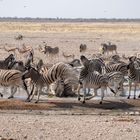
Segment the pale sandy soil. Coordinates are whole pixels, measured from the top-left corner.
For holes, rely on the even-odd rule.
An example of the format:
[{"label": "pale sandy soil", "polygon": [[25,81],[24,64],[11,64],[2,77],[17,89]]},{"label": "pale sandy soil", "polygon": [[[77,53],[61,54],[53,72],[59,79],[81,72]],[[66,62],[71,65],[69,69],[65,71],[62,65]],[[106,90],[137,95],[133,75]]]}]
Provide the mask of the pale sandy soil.
[{"label": "pale sandy soil", "polygon": [[[130,102],[121,99],[113,101],[106,102],[102,105],[98,105],[98,101],[94,102],[90,101],[85,105],[78,103],[77,99],[71,99],[63,104],[63,99],[59,100],[59,99],[52,101],[47,102],[47,100],[44,102],[37,105],[33,103],[28,104],[20,101],[19,98],[17,102],[12,100],[4,100],[0,99],[0,135],[1,139],[4,138],[9,139],[11,138],[19,140],[25,139],[32,140],[61,140],[65,139],[80,140],[96,140],[94,139],[101,140],[140,140],[140,122],[139,111],[140,109],[139,100],[130,100]],[[1,22],[0,31],[0,51],[1,59],[5,58],[9,53],[3,49],[5,43],[7,43],[9,47],[20,47],[24,43],[33,47],[35,52],[35,58],[37,61],[40,57],[47,63],[51,63],[59,61],[71,61],[71,59],[67,59],[62,56],[62,54],[64,51],[67,55],[74,54],[75,58],[79,58],[80,54],[79,49],[79,45],[82,43],[86,44],[88,48],[85,54],[87,57],[91,57],[93,54],[98,53],[102,43],[110,41],[118,46],[118,52],[120,55],[124,54],[127,56],[135,54],[139,54],[140,50],[140,23],[111,23],[105,24],[81,23],[69,25],[64,23],[54,24],[32,25],[33,27],[28,27],[26,30],[26,26],[32,26],[27,24],[18,26],[11,23],[6,24]],[[38,46],[45,40],[49,46],[55,47],[59,47],[60,49],[59,57],[51,59],[46,56],[38,51]],[[17,41],[13,38],[20,33],[24,35],[24,39],[21,41]],[[18,59],[22,59],[24,56],[17,51],[16,54]],[[36,109],[39,111],[31,111]]]},{"label": "pale sandy soil", "polygon": [[73,140],[105,140],[105,139],[110,140],[139,140],[140,138],[140,131],[139,127],[140,123],[140,117],[138,116],[115,116],[83,115],[52,115],[48,116],[44,115],[37,115],[11,114],[0,114],[0,137],[5,138],[10,138],[20,140],[28,139],[29,140],[66,140],[64,139]]}]

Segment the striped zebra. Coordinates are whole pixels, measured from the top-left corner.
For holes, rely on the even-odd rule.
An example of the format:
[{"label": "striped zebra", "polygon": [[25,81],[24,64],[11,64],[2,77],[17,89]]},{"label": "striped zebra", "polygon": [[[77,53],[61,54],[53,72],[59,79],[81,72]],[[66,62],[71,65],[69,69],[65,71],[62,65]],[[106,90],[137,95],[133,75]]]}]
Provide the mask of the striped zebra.
[{"label": "striped zebra", "polygon": [[35,103],[37,103],[39,100],[40,93],[43,87],[45,86],[49,87],[50,84],[54,82],[58,79],[62,79],[64,80],[68,78],[69,77],[74,77],[75,75],[74,71],[73,73],[73,68],[67,64],[60,62],[61,63],[57,63],[50,68],[47,73],[47,74],[40,73],[40,72],[35,69],[36,68],[30,67],[23,75],[23,79],[30,78],[31,78],[34,84],[34,88],[35,87],[33,91],[32,91],[30,95],[32,95],[29,100],[30,102],[33,99],[35,91],[36,88],[37,90],[37,99]]},{"label": "striped zebra", "polygon": [[[84,67],[81,72],[80,75],[79,79],[79,83],[80,83],[77,92],[78,90],[78,100],[82,99],[80,97],[80,89],[82,84],[84,92],[83,99],[83,103],[85,103],[86,97],[86,88],[93,88],[95,93],[95,97],[97,95],[97,91],[100,87],[101,89],[101,99],[100,103],[101,105],[104,97],[104,89],[105,91],[108,86],[112,92],[116,94],[117,90],[118,92],[119,87],[119,83],[122,82],[123,78],[123,74],[120,72],[113,72],[105,74],[103,74],[103,75],[95,71],[91,72],[88,69],[88,67]],[[109,85],[113,83],[114,81],[114,85],[116,90],[115,92],[112,88],[111,89]],[[94,97],[93,95],[92,97]]]},{"label": "striped zebra", "polygon": [[0,69],[0,85],[5,87],[9,87],[10,85],[11,89],[11,95],[7,98],[13,98],[14,95],[17,89],[17,87],[22,86],[22,87],[27,93],[27,94],[29,98],[29,93],[27,89],[27,87],[25,83],[22,78],[22,72],[21,72],[17,70],[6,70]]},{"label": "striped zebra", "polygon": [[125,63],[118,63],[116,64],[108,65],[104,67],[105,69],[105,71],[106,73],[113,72],[117,71],[122,72],[123,75],[127,75],[128,71],[127,70],[127,64]]},{"label": "striped zebra", "polygon": [[78,78],[76,78],[72,77],[74,78],[68,78],[64,80],[60,79],[58,80],[54,83],[50,85],[51,93],[54,95],[58,97],[72,97],[76,96],[76,91],[74,90],[77,90],[78,84]]},{"label": "striped zebra", "polygon": [[112,52],[117,53],[117,46],[115,44],[111,44],[109,41],[109,44],[103,43],[100,45],[103,46],[102,49],[102,54],[104,54],[109,55],[109,51],[110,52],[114,53]]},{"label": "striped zebra", "polygon": [[[136,99],[136,87],[139,82],[140,84],[140,69],[135,68],[135,65],[137,65],[137,58],[135,57],[130,57],[129,59],[129,63],[127,69],[128,67],[128,71],[129,83],[129,92],[128,99],[129,99],[131,95],[131,91],[132,83],[134,83],[134,99]],[[140,98],[140,95],[137,97]]]},{"label": "striped zebra", "polygon": [[[128,75],[128,71],[127,66],[129,64],[123,63],[115,63],[117,64],[107,65],[104,67],[103,68],[104,73],[115,72],[120,72],[124,75],[124,79],[126,75],[127,76]],[[124,82],[123,80],[121,84],[120,82],[120,90],[122,91],[122,95],[124,93],[123,82]]]},{"label": "striped zebra", "polygon": [[[60,97],[75,96],[75,89],[78,89],[75,87],[78,87],[78,78],[79,72],[77,70],[77,66],[79,66],[80,62],[80,60],[76,59],[70,63],[66,63],[74,68],[72,69],[74,70],[76,75],[77,75],[76,77],[72,77],[64,80],[63,79],[59,79],[55,81],[55,82],[50,85],[50,93],[56,96]],[[46,65],[42,65],[42,61],[40,66],[40,62],[39,60],[39,65],[37,65],[37,69],[40,73],[45,74],[47,74],[50,66]]]}]

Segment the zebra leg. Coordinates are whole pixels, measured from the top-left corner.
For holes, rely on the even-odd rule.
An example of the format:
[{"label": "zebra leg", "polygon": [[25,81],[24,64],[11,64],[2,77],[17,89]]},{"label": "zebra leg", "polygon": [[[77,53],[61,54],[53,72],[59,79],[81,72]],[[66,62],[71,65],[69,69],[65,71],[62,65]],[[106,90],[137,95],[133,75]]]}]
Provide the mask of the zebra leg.
[{"label": "zebra leg", "polygon": [[83,88],[84,93],[83,96],[83,102],[81,103],[85,103],[86,97],[86,88]]},{"label": "zebra leg", "polygon": [[78,101],[82,100],[81,99],[80,96],[80,92],[81,86],[79,83],[77,90],[78,94]]},{"label": "zebra leg", "polygon": [[136,86],[137,86],[135,82],[134,91],[134,98],[132,99],[136,99]]},{"label": "zebra leg", "polygon": [[27,98],[26,100],[27,102],[30,96],[29,92],[27,88],[26,82],[23,80],[23,87],[22,85],[23,88],[26,92],[28,97]]},{"label": "zebra leg", "polygon": [[87,91],[87,95],[90,95],[90,88],[87,88],[88,92]]},{"label": "zebra leg", "polygon": [[101,99],[100,103],[101,105],[104,97],[104,91],[106,88],[105,87],[101,87]]},{"label": "zebra leg", "polygon": [[42,92],[42,88],[41,86],[38,90],[37,95],[37,101],[36,99],[35,103],[38,103],[40,95],[41,90]]},{"label": "zebra leg", "polygon": [[97,89],[94,89],[94,95],[91,96],[86,98],[86,100],[89,100],[95,97],[96,95],[97,97]]},{"label": "zebra leg", "polygon": [[35,92],[36,90],[38,94],[38,88],[36,87],[34,87],[33,91],[32,89],[31,98],[30,97],[29,102],[32,100],[35,94]]},{"label": "zebra leg", "polygon": [[127,98],[128,100],[130,98],[131,94],[131,88],[132,84],[133,83],[129,82],[129,94]]},{"label": "zebra leg", "polygon": [[16,86],[12,86],[11,89],[11,94],[8,98],[8,99],[13,98],[14,98],[14,94],[16,93],[17,89],[17,87]]},{"label": "zebra leg", "polygon": [[27,99],[25,100],[28,102],[32,101],[30,99],[30,98],[33,93],[35,85],[33,83],[32,88],[32,89]]}]

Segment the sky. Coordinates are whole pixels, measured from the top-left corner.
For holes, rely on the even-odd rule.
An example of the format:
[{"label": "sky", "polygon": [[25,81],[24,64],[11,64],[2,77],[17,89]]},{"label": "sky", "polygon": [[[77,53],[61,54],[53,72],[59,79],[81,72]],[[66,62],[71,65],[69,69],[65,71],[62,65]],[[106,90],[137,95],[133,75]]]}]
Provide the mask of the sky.
[{"label": "sky", "polygon": [[34,18],[38,17],[43,18],[92,18],[140,18],[140,0],[0,0],[0,17],[30,17]]}]

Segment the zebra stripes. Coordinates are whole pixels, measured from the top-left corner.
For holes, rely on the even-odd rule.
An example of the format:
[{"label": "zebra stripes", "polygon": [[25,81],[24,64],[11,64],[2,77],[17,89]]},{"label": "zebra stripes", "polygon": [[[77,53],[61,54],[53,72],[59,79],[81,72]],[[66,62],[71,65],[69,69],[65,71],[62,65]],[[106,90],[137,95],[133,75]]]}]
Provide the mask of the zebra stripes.
[{"label": "zebra stripes", "polygon": [[[37,97],[38,95],[36,102],[36,104],[39,100],[40,92],[42,89],[42,87],[46,86],[49,87],[49,85],[58,79],[59,79],[59,78],[64,80],[65,79],[69,77],[75,76],[73,71],[72,67],[67,64],[63,63],[59,62],[61,63],[58,63],[54,65],[48,70],[47,74],[43,74],[38,71],[34,68],[28,68],[30,69],[26,71],[23,76],[23,79],[30,78],[31,78],[35,86],[35,89],[36,87],[38,92]],[[30,95],[33,93],[32,97],[28,100],[31,101],[34,96],[34,90],[33,90]]]},{"label": "zebra stripes", "polygon": [[[139,82],[140,84],[140,69],[136,69],[135,67],[135,63],[137,63],[135,60],[137,59],[133,59],[131,58],[133,57],[129,58],[129,63],[127,69],[128,67],[128,71],[129,83],[129,92],[128,99],[129,99],[131,95],[131,91],[132,83],[134,83],[134,100],[136,97],[136,87]],[[140,98],[140,95],[137,97]]]},{"label": "zebra stripes", "polygon": [[105,72],[107,73],[116,71],[120,72],[119,71],[123,73],[123,75],[127,75],[128,71],[127,73],[127,64],[123,63],[116,63],[118,64],[114,64],[106,66],[105,67]]},{"label": "zebra stripes", "polygon": [[7,98],[13,98],[13,96],[15,93],[17,89],[17,87],[22,86],[25,91],[26,91],[28,96],[29,96],[29,91],[28,93],[27,87],[23,80],[22,79],[22,73],[20,71],[16,70],[4,70],[0,69],[0,85],[6,87],[10,86],[11,88],[11,95]]},{"label": "zebra stripes", "polygon": [[123,80],[123,74],[120,72],[113,72],[105,74],[104,75],[100,74],[99,73],[94,71],[95,72],[89,72],[87,67],[83,68],[80,74],[79,81],[80,85],[79,83],[78,92],[78,100],[80,100],[80,91],[81,85],[83,86],[84,94],[83,99],[83,103],[85,103],[86,97],[85,98],[86,92],[86,88],[94,88],[95,95],[96,97],[97,91],[100,87],[101,89],[101,99],[100,103],[102,103],[104,96],[104,91],[108,86],[111,90],[111,91],[115,93],[114,90],[113,91],[109,86],[110,82],[114,82],[115,83],[114,87],[115,85],[116,92],[119,87],[119,83]]}]

